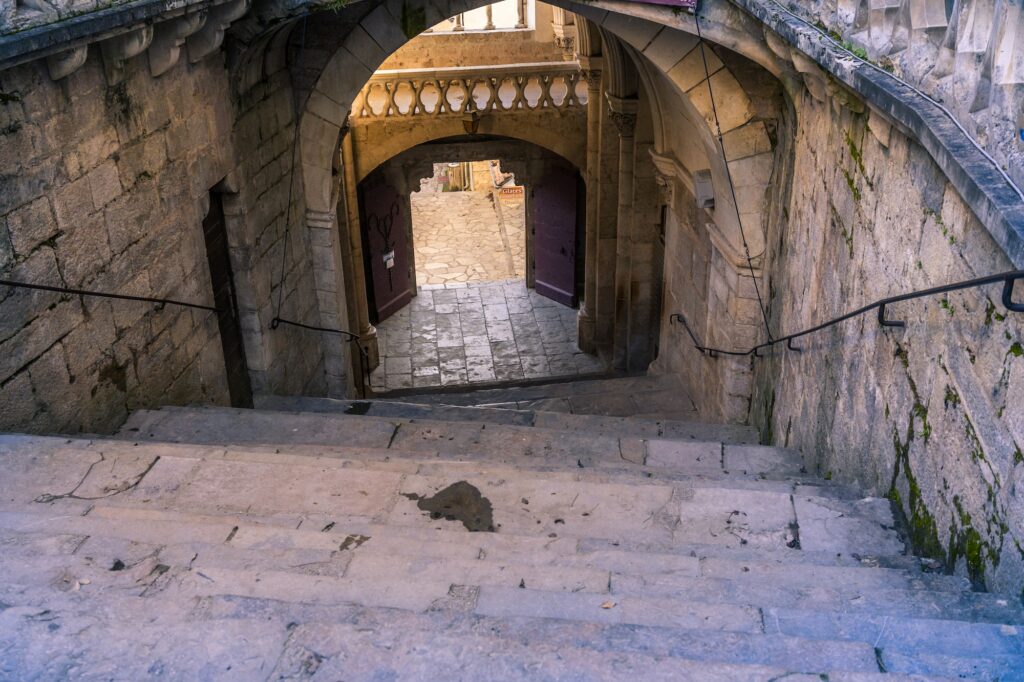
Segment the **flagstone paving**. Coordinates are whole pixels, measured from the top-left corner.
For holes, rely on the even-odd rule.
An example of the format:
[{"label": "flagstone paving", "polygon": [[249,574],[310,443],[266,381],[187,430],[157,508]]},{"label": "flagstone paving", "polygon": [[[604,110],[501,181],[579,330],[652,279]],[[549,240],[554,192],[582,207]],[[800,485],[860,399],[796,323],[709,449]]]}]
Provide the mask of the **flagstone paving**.
[{"label": "flagstone paving", "polygon": [[443,284],[453,282],[495,281],[525,276],[525,227],[522,195],[500,198],[501,209],[496,209],[495,200],[490,192],[433,192],[425,190],[411,194],[412,215],[417,284]]},{"label": "flagstone paving", "polygon": [[371,386],[376,390],[461,384],[575,375],[601,371],[604,367],[597,357],[580,352],[576,344],[576,310],[547,299],[526,288],[523,279],[495,282],[422,286],[413,302],[377,326],[382,363],[371,375]]}]

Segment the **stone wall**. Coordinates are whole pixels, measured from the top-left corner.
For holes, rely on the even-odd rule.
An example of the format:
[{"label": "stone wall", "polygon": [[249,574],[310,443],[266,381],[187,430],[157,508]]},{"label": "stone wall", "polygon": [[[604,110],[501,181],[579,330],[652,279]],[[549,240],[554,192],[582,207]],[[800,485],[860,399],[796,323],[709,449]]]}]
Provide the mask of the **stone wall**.
[{"label": "stone wall", "polygon": [[[869,494],[888,495],[906,515],[916,551],[941,558],[980,585],[1019,594],[1024,576],[1024,392],[1024,318],[1001,307],[999,286],[894,305],[887,315],[907,322],[904,329],[882,328],[871,314],[800,340],[801,353],[779,350],[755,364],[757,378],[753,419],[763,430],[766,441],[802,450],[809,465],[831,479],[857,483]],[[869,109],[840,107],[836,100],[821,102],[805,94],[796,104],[798,118],[787,123],[794,128],[792,188],[783,219],[769,229],[767,271],[771,323],[776,335],[804,328],[884,296],[1013,269],[1009,261],[922,148]]]},{"label": "stone wall", "polygon": [[[98,51],[92,51],[84,67],[58,82],[51,81],[43,61],[0,72],[0,265],[0,278],[212,304],[212,294],[202,227],[211,188],[222,190],[253,389],[292,392],[318,388],[319,339],[299,331],[268,332],[270,302],[280,270],[284,209],[290,165],[292,118],[287,78],[262,84],[236,102],[220,53],[191,66],[183,61],[159,78],[150,77],[144,57],[127,62],[124,80],[110,87]],[[177,307],[26,291],[0,287],[0,429],[23,431],[106,431],[118,426],[131,408],[155,405],[228,401],[218,323],[211,313]],[[301,228],[292,232],[285,313],[302,319],[317,299],[309,290],[308,253]],[[302,206],[294,201],[293,229]]]},{"label": "stone wall", "polygon": [[1024,9],[1017,0],[959,0],[952,2],[937,0],[912,0],[877,3],[866,0],[803,0],[791,6],[809,21],[823,28],[852,50],[888,71],[896,74],[945,104],[965,128],[1005,169],[1018,186],[1024,186],[1024,141],[1019,132],[1024,126]]},{"label": "stone wall", "polygon": [[562,61],[571,57],[556,46],[551,26],[552,6],[537,2],[535,28],[527,30],[481,31],[468,31],[456,33],[429,33],[421,34],[385,60],[379,69],[423,69],[445,67],[464,67],[470,65],[487,65]]}]

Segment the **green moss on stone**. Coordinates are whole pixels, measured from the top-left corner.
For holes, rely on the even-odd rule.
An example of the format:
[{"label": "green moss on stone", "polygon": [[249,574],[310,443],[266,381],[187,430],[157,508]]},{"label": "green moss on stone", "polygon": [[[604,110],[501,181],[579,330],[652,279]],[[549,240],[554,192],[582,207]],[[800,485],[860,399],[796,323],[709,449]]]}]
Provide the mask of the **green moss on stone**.
[{"label": "green moss on stone", "polygon": [[944,404],[945,408],[954,407],[958,407],[960,403],[960,397],[957,391],[951,386],[948,385],[945,387]]},{"label": "green moss on stone", "polygon": [[1024,353],[1024,346],[1022,346],[1021,342],[1017,341],[1012,344],[1009,349],[1008,353],[1014,357],[1021,357]]},{"label": "green moss on stone", "polygon": [[852,175],[845,169],[841,169],[847,184],[856,202],[860,202],[862,196],[860,190],[857,188],[856,183]]}]

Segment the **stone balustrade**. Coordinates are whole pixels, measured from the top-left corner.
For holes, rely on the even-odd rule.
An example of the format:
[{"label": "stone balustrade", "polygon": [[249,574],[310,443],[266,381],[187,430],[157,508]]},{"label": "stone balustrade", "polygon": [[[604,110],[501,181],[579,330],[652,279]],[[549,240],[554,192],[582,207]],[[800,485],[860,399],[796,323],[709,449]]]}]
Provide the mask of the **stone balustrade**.
[{"label": "stone balustrade", "polygon": [[587,87],[576,62],[546,62],[509,65],[441,68],[422,70],[381,70],[376,72],[356,97],[352,110],[354,119],[365,119],[427,115],[432,116],[527,110],[567,110],[585,105],[587,101]]}]

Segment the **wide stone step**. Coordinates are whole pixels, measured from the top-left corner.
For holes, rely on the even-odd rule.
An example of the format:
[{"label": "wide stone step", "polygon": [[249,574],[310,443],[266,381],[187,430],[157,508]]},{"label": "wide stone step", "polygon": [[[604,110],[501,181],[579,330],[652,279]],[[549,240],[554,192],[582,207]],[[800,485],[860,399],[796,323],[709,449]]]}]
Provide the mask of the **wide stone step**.
[{"label": "wide stone step", "polygon": [[[282,525],[258,525],[237,519],[97,505],[87,516],[62,516],[55,510],[33,514],[0,513],[0,528],[8,529],[4,545],[9,556],[60,556],[73,553],[91,560],[86,569],[94,574],[115,565],[148,566],[144,574],[156,564],[201,570],[205,567],[276,570],[282,567],[325,575],[401,576],[431,582],[439,575],[452,583],[544,586],[559,583],[561,589],[685,598],[707,603],[768,606],[816,605],[885,613],[911,613],[938,618],[938,604],[955,605],[954,594],[937,603],[921,577],[891,569],[792,565],[782,568],[771,563],[669,554],[649,554],[609,550],[579,552],[579,543],[571,538],[543,538],[449,531],[412,535],[404,528],[367,523],[305,531]],[[899,593],[903,611],[894,610],[887,601],[874,598],[874,592]],[[991,615],[1011,623],[1021,620],[1020,612],[1005,606]],[[980,610],[965,608],[964,614],[973,620]]]},{"label": "wide stone step", "polygon": [[[427,614],[351,606],[328,607],[249,598],[211,597],[196,604],[153,596],[144,598],[107,594],[101,607],[102,622],[84,591],[62,594],[45,607],[16,603],[0,614],[0,642],[5,646],[4,671],[21,678],[63,679],[72,668],[81,677],[149,678],[158,671],[184,679],[304,678],[314,674],[325,679],[372,680],[398,677],[416,679],[439,676],[454,679],[603,679],[637,675],[646,680],[702,679],[727,682],[806,677],[800,673],[848,682],[903,681],[902,675],[881,675],[863,649],[841,643],[815,643],[780,637],[765,638],[771,650],[757,657],[792,661],[792,668],[705,659],[719,641],[702,642],[689,635],[684,645],[697,656],[689,660],[676,644],[679,631],[673,629],[594,625],[581,632],[578,624],[536,619],[499,620],[458,611],[462,591],[456,591],[447,600],[455,607]],[[722,657],[735,660],[753,652],[731,647]]]},{"label": "wide stone step", "polygon": [[765,477],[796,476],[806,473],[800,453],[765,446],[653,440],[530,427],[462,422],[387,419],[339,414],[298,413],[214,408],[165,408],[134,413],[119,433],[119,437],[135,440],[206,444],[274,444],[339,445],[415,451],[552,459],[569,467],[575,464],[583,467],[598,461],[645,465],[656,468],[686,467],[711,475],[733,472]]},{"label": "wide stone step", "polygon": [[[66,491],[75,490],[74,497],[114,498],[103,493],[116,480],[116,504],[195,511],[200,513],[303,514],[325,519],[352,517],[378,518],[392,524],[420,527],[452,522],[429,518],[430,506],[448,495],[457,495],[461,508],[437,514],[467,520],[471,511],[479,523],[505,533],[655,542],[667,545],[678,542],[775,549],[798,546],[809,551],[896,554],[903,548],[892,529],[887,503],[879,499],[855,502],[784,492],[734,488],[705,480],[700,487],[645,482],[641,485],[568,480],[511,471],[499,478],[436,464],[435,476],[352,468],[343,460],[289,458],[288,462],[156,456],[139,447],[122,456],[75,449],[73,445],[57,445],[49,457],[38,451],[30,460],[9,456],[9,476],[0,486],[14,501],[63,500]],[[478,515],[473,504],[486,512]]]},{"label": "wide stone step", "polygon": [[[839,614],[776,608],[763,610],[762,634],[770,636],[776,635],[821,641],[825,646],[841,641],[868,646],[879,656],[890,650],[891,671],[931,675],[955,676],[966,666],[976,667],[987,652],[991,656],[983,671],[994,679],[1019,671],[1024,663],[1024,646],[1019,629],[1011,626],[848,614]],[[689,624],[704,618],[713,623],[714,616],[699,607],[670,600],[644,600],[641,609],[633,606],[629,597],[607,599],[601,595],[514,589],[499,587],[482,587],[477,605],[477,613],[501,618],[520,617],[545,618],[623,624],[654,624],[671,627],[676,618],[683,629],[690,629]],[[916,658],[917,653],[932,653],[944,651],[944,659],[934,658],[926,660]],[[646,623],[633,623],[640,618]]]},{"label": "wide stone step", "polygon": [[463,421],[520,426],[527,426],[573,432],[660,439],[710,441],[738,444],[758,444],[757,431],[748,426],[699,422],[649,419],[498,408],[436,404],[405,403],[394,400],[347,400],[301,396],[260,396],[255,400],[258,409],[281,411],[360,415],[406,420]]}]

